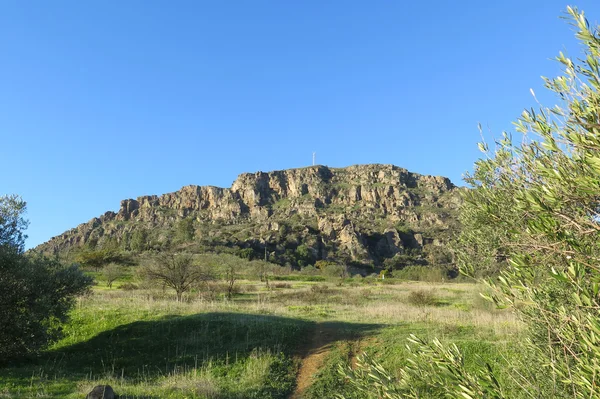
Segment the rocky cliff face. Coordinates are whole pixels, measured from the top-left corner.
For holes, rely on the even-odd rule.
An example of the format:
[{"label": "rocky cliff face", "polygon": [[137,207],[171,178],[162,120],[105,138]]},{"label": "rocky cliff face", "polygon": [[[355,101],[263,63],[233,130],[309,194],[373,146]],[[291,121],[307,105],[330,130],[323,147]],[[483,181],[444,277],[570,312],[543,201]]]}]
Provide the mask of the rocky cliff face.
[{"label": "rocky cliff face", "polygon": [[[442,251],[456,227],[456,213],[460,200],[456,188],[447,178],[420,175],[392,165],[357,165],[344,168],[331,168],[319,166],[270,172],[247,173],[240,175],[230,189],[207,186],[186,186],[174,193],[123,200],[118,212],[108,212],[54,238],[37,248],[43,252],[57,254],[84,247],[118,245],[122,250],[142,251],[148,249],[228,250],[232,252],[251,249],[258,255],[266,251],[272,261],[300,266],[321,259],[377,265],[394,256],[410,253],[424,259],[428,253]],[[434,251],[426,250],[431,247],[440,247]]]}]

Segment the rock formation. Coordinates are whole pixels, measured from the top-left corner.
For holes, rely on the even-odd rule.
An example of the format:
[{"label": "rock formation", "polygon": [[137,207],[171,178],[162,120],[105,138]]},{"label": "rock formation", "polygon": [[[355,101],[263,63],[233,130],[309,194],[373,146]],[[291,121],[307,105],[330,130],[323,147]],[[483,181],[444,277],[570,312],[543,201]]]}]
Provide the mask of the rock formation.
[{"label": "rock formation", "polygon": [[[379,266],[385,259],[409,252],[423,257],[431,245],[443,248],[457,229],[456,211],[460,203],[458,189],[445,177],[419,175],[396,166],[375,164],[335,168],[320,166],[269,172],[245,173],[239,176],[230,188],[189,185],[176,192],[159,196],[153,195],[123,200],[117,213],[110,211],[52,239],[37,249],[48,254],[64,253],[82,248],[101,248],[109,244],[127,251],[181,248],[193,251],[234,251],[251,248],[260,256],[266,249],[270,260],[299,267],[320,259]],[[183,221],[188,221],[192,239],[185,239],[178,235]],[[298,255],[300,245],[308,248],[310,256]]]}]

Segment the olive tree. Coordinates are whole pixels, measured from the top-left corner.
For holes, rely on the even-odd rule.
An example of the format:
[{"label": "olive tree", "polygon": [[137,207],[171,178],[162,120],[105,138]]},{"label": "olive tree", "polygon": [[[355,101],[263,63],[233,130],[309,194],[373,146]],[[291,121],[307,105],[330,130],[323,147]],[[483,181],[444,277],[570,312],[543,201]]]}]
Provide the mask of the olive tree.
[{"label": "olive tree", "polygon": [[23,216],[26,210],[26,203],[18,195],[7,195],[3,196],[0,196],[0,246],[9,246],[18,251],[23,251],[24,247],[24,242],[27,237],[24,232],[28,225],[28,221]]},{"label": "olive tree", "polygon": [[364,390],[376,380],[383,381],[390,398],[420,398],[415,387],[421,384],[448,397],[487,398],[541,397],[587,399],[600,398],[600,71],[600,27],[591,27],[582,12],[569,6],[568,12],[584,50],[583,58],[573,59],[560,52],[557,58],[565,73],[555,78],[545,78],[545,86],[558,95],[559,105],[549,108],[525,110],[515,125],[519,137],[515,140],[507,133],[491,147],[484,143],[479,145],[486,157],[476,162],[473,173],[466,178],[472,189],[465,192],[461,219],[463,227],[457,253],[462,272],[468,275],[484,277],[494,293],[488,297],[500,307],[512,307],[528,327],[529,339],[524,341],[521,353],[528,361],[527,367],[513,366],[511,378],[517,383],[510,390],[498,382],[491,364],[470,371],[464,370],[461,352],[454,346],[445,346],[436,341],[428,343],[412,337],[413,346],[417,349],[407,366],[401,370],[399,380],[394,379],[373,359],[363,359],[364,363],[357,371],[345,370],[353,381]]},{"label": "olive tree", "polygon": [[36,353],[61,337],[61,325],[68,320],[68,313],[74,303],[76,297],[86,292],[93,280],[85,275],[75,265],[65,266],[55,259],[50,259],[37,254],[27,254],[23,253],[25,236],[23,229],[28,225],[23,216],[27,206],[18,196],[2,196],[0,200],[0,317],[2,324],[0,331],[0,363],[16,358]]}]

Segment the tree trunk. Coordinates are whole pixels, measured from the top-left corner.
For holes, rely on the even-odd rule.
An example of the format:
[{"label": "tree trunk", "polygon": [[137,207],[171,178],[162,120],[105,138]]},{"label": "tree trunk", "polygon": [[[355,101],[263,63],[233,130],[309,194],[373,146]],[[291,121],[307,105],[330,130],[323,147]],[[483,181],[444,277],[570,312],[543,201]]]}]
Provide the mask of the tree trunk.
[{"label": "tree trunk", "polygon": [[235,281],[236,280],[232,279],[229,282],[228,291],[227,295],[228,299],[231,299],[233,294],[233,289]]}]

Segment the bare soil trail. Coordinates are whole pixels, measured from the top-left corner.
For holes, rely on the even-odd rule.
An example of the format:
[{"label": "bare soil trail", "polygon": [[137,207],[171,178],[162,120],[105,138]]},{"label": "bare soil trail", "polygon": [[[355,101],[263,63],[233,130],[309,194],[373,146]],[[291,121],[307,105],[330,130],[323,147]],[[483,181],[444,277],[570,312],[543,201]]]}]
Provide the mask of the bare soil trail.
[{"label": "bare soil trail", "polygon": [[310,341],[306,345],[301,352],[304,352],[302,362],[297,375],[296,382],[296,389],[288,399],[301,399],[303,393],[312,383],[312,377],[318,371],[322,365],[326,356],[331,349],[332,345],[336,341],[335,336],[337,332],[335,328],[329,324],[325,323],[317,323]]},{"label": "bare soil trail", "polygon": [[[289,396],[289,399],[301,399],[306,389],[312,385],[314,376],[323,365],[324,361],[336,342],[346,340],[357,341],[357,348],[362,346],[359,341],[365,331],[360,331],[356,330],[350,331],[342,326],[343,323],[327,322],[318,322],[315,326],[311,339],[300,349],[299,353],[302,357],[302,361],[296,379],[296,388],[293,393]],[[366,331],[378,326],[370,325],[365,327]],[[352,358],[355,358],[353,353]]]}]

